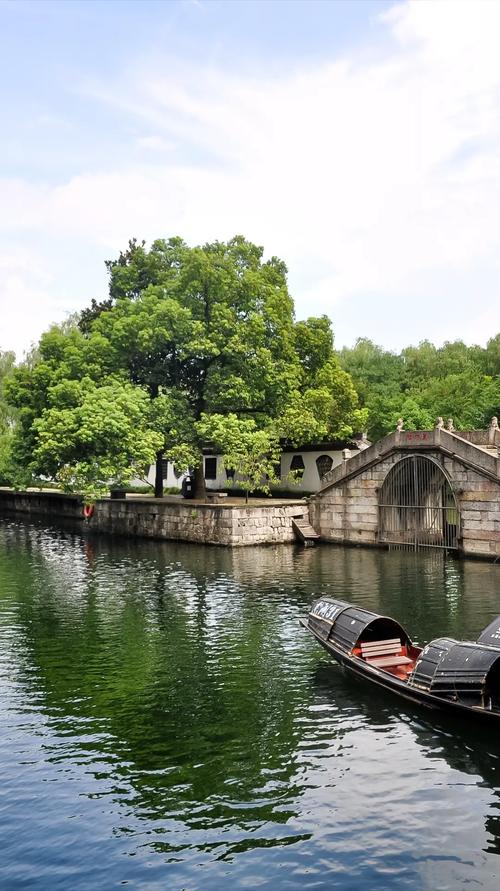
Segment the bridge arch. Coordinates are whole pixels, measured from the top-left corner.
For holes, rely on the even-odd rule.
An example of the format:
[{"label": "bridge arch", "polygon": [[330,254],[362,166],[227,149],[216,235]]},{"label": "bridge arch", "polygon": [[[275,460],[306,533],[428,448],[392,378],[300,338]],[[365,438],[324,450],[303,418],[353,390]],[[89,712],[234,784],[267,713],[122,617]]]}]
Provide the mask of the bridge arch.
[{"label": "bridge arch", "polygon": [[460,530],[460,509],[450,479],[439,462],[432,457],[419,454],[409,454],[397,461],[388,472],[379,491],[379,521],[378,538],[380,543],[404,546],[416,549],[433,547],[454,550],[459,548]]}]

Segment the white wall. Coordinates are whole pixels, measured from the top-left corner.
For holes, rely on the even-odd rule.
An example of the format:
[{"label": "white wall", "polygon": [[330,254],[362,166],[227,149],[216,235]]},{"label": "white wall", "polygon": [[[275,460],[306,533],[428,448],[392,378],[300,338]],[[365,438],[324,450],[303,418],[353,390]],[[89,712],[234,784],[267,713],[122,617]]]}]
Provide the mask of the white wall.
[{"label": "white wall", "polygon": [[[320,487],[320,478],[317,465],[317,459],[324,455],[328,455],[332,460],[332,468],[342,463],[342,450],[336,450],[325,448],[312,451],[304,451],[298,450],[282,452],[281,463],[281,483],[279,488],[299,495],[303,492],[316,492]],[[214,455],[205,455],[204,458],[211,457],[216,459],[217,473],[216,479],[206,479],[206,487],[209,491],[230,488],[230,480],[227,476],[221,457]],[[295,482],[286,479],[295,455],[301,455],[305,466],[302,479]],[[164,487],[176,487],[180,489],[184,478],[184,473],[179,478],[175,475],[172,463],[168,461],[167,475],[164,479]],[[155,466],[151,465],[146,481],[154,486],[155,474]],[[242,478],[235,474],[233,485],[238,489],[238,479]],[[356,454],[358,450],[354,445],[351,449],[351,455]],[[143,480],[132,480],[133,484],[138,485],[144,482]]]},{"label": "white wall", "polygon": [[[172,462],[168,462],[167,470],[167,474],[164,478],[163,482],[165,487],[176,487],[180,489],[184,475],[183,473],[179,478],[175,474]],[[136,478],[131,481],[131,484],[135,486],[145,485],[147,483],[154,487],[155,481],[156,468],[155,465],[151,465],[146,477],[140,479]]]},{"label": "white wall", "polygon": [[[294,451],[287,451],[282,453],[281,462],[281,482],[279,488],[299,495],[303,492],[315,492],[321,487],[320,478],[316,462],[319,457],[327,454],[332,460],[332,468],[342,463],[342,450],[335,450],[326,448],[313,451],[302,451],[298,449]],[[229,482],[221,458],[214,455],[204,457],[217,457],[217,478],[213,480],[206,480],[206,489],[215,490],[228,487]],[[285,479],[290,471],[292,461],[295,455],[301,455],[305,466],[302,479],[295,482]],[[356,454],[358,449],[352,446],[350,454]],[[234,478],[234,484],[237,489],[238,473]]]},{"label": "white wall", "polygon": [[283,480],[290,471],[292,460],[295,455],[301,455],[305,465],[304,473],[300,482],[294,483],[285,480],[282,487],[294,492],[316,492],[320,487],[320,478],[316,462],[319,457],[323,455],[328,455],[332,460],[332,468],[336,466],[342,462],[342,450],[333,450],[327,449],[314,451],[301,451],[299,450],[282,453],[281,466],[281,475]]}]

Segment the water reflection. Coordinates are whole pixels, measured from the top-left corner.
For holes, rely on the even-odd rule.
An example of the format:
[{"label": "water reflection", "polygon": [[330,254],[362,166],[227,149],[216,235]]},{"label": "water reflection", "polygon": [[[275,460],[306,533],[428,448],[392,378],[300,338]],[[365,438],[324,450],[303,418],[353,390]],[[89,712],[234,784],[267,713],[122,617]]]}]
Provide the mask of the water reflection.
[{"label": "water reflection", "polygon": [[[0,675],[5,720],[0,742],[13,818],[5,869],[13,887],[23,861],[33,887],[43,887],[39,860],[44,864],[46,887],[75,887],[102,886],[102,870],[137,887],[177,887],[265,886],[274,887],[330,887],[334,874],[347,888],[452,888],[472,879],[486,889],[496,868],[500,831],[498,820],[498,770],[500,745],[478,728],[445,722],[348,677],[297,626],[314,593],[324,591],[397,617],[420,642],[442,634],[475,636],[499,606],[496,591],[500,568],[484,564],[450,562],[430,556],[324,547],[313,551],[287,547],[223,550],[165,543],[82,537],[78,532],[10,521],[0,524]],[[34,821],[29,852],[13,833],[27,822]],[[46,840],[55,830],[71,847],[55,853]],[[89,844],[100,854],[88,863]],[[136,858],[124,867],[123,853]],[[47,807],[47,783],[53,808]]]}]

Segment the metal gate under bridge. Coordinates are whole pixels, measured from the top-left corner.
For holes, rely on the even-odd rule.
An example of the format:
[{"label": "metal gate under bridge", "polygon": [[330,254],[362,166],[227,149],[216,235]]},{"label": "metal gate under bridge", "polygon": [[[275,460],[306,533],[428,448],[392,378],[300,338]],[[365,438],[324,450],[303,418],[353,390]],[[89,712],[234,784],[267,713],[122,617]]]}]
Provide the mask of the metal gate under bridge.
[{"label": "metal gate under bridge", "polygon": [[458,505],[449,481],[439,464],[435,460],[418,454],[406,457],[397,462],[388,473],[379,493],[379,542],[416,550],[424,548],[458,549],[460,518]]}]

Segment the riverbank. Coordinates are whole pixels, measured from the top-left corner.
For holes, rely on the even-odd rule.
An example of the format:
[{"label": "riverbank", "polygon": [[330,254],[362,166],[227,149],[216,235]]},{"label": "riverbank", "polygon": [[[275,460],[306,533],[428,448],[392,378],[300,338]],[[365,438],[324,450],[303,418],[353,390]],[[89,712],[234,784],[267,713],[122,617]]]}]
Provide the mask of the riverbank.
[{"label": "riverbank", "polygon": [[122,499],[106,498],[96,502],[91,516],[86,519],[83,514],[84,502],[81,496],[64,494],[53,490],[33,491],[19,491],[0,489],[0,513],[20,513],[46,516],[52,520],[59,518],[72,518],[88,525],[89,529],[108,534],[191,542],[237,547],[261,544],[292,543],[295,539],[291,519],[308,519],[308,504],[302,500],[251,499],[247,505],[242,499],[228,498],[218,503],[195,500],[185,500],[177,496],[166,496],[162,499],[132,495]]}]

